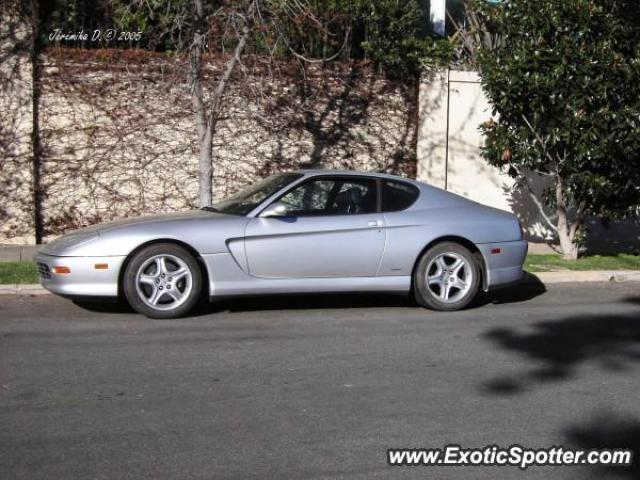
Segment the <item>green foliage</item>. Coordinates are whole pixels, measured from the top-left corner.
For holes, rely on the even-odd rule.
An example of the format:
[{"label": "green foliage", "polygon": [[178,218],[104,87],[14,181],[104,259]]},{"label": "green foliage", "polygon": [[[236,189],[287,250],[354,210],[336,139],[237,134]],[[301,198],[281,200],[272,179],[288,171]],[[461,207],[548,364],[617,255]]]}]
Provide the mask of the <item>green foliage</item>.
[{"label": "green foliage", "polygon": [[0,284],[33,284],[38,283],[39,279],[35,263],[31,262],[0,262]]},{"label": "green foliage", "polygon": [[[309,0],[298,2],[287,0],[262,0],[257,3],[263,23],[253,34],[246,48],[247,53],[266,54],[287,57],[292,56],[292,50],[308,59],[337,58],[344,60],[368,60],[376,64],[389,76],[401,78],[415,75],[423,65],[440,65],[448,63],[453,55],[453,48],[447,40],[435,40],[430,36],[428,0]],[[48,31],[55,26],[71,32],[83,30],[91,32],[95,28],[115,28],[121,31],[139,31],[143,32],[141,41],[110,43],[110,48],[143,48],[158,51],[184,50],[191,43],[194,9],[192,0],[107,0],[96,2],[85,0],[55,0],[43,3],[44,18]],[[209,50],[218,52],[233,49],[237,36],[234,27],[234,13],[243,14],[251,2],[247,0],[204,0],[205,14],[210,25]],[[105,45],[93,42],[76,42],[75,47],[99,48]],[[298,14],[301,9],[308,13]]]},{"label": "green foliage", "polygon": [[429,34],[428,26],[429,22],[428,12],[421,8],[421,0],[313,0],[309,3],[313,18],[308,18],[303,21],[294,20],[289,26],[290,45],[310,58],[327,58],[337,55],[343,59],[367,60],[377,64],[388,76],[400,78],[416,75],[424,65],[445,65],[453,55],[453,48],[447,40],[436,41]]},{"label": "green foliage", "polygon": [[[50,45],[49,34],[55,29],[59,29],[65,33],[72,33],[83,31],[89,35],[96,29],[109,28],[113,26],[106,3],[101,1],[83,0],[37,0],[40,23],[40,45]],[[66,46],[85,48],[95,48],[99,45],[94,42],[78,40],[74,42],[69,41],[65,42]],[[31,2],[25,0],[22,5],[26,8]]]},{"label": "green foliage", "polygon": [[539,255],[531,254],[526,257],[524,267],[527,272],[540,272],[566,270],[576,270],[580,271],[599,270],[640,270],[640,256],[627,254],[609,255],[596,255],[583,257],[576,260],[566,260],[559,255],[551,254]]},{"label": "green foliage", "polygon": [[140,31],[144,34],[142,45],[153,50],[172,50],[182,48],[189,39],[185,36],[191,23],[192,0],[173,0],[169,2],[165,0],[146,0],[142,2],[133,2],[126,0],[110,0],[113,8],[113,20],[116,27],[123,31]]},{"label": "green foliage", "polygon": [[[291,49],[309,59],[332,58],[355,60],[369,60],[380,66],[389,76],[400,77],[416,74],[425,63],[430,65],[447,63],[454,52],[448,41],[435,41],[428,33],[428,12],[420,6],[421,0],[308,0],[308,15],[288,15],[291,10],[289,0],[264,0],[261,12],[267,23],[255,32],[247,48],[248,52],[260,54],[275,54],[282,57],[291,56]],[[191,23],[192,0],[147,0],[143,2],[132,2],[124,0],[111,0],[115,24],[123,30],[143,30],[145,40],[139,45],[156,50],[170,50],[183,48],[189,43]],[[220,0],[206,3],[213,28],[209,47],[214,50],[229,49],[234,39],[234,30],[229,28],[227,12],[243,8],[243,0]],[[281,41],[283,34],[287,42]]]},{"label": "green foliage", "polygon": [[[583,205],[586,213],[606,217],[626,212],[640,204],[640,21],[640,3],[635,1],[605,0],[511,0],[497,7],[476,5],[502,35],[503,43],[495,50],[480,54],[483,87],[499,117],[481,127],[487,139],[483,154],[490,164],[506,169],[513,177],[522,178],[527,170],[537,171],[561,180],[564,195],[570,206]],[[546,203],[553,205],[550,195]]]},{"label": "green foliage", "polygon": [[360,45],[366,54],[387,72],[395,76],[401,76],[418,73],[424,62],[439,64],[446,63],[452,55],[451,45],[445,41],[436,41],[425,33],[426,19],[416,0],[379,0],[374,2],[361,0],[353,3],[355,20],[363,22],[367,36]]}]

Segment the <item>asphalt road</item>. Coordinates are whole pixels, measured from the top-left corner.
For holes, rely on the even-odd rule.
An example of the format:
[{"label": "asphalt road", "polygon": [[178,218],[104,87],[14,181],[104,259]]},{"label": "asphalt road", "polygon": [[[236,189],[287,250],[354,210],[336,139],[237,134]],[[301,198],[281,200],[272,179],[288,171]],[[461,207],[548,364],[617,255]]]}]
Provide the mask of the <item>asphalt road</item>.
[{"label": "asphalt road", "polygon": [[[90,310],[54,296],[0,296],[0,479],[100,479],[437,478],[567,478],[640,478],[640,283],[612,284],[557,285],[544,292],[534,285],[501,293],[464,312],[442,314],[421,310],[402,298],[379,296],[307,297],[235,301],[203,309],[193,318],[174,321],[151,321],[113,304]],[[387,467],[387,447],[440,447],[452,443],[468,447],[520,444],[526,446],[631,447],[638,452],[636,465],[627,468],[563,467],[533,467],[523,473],[512,467]]]}]

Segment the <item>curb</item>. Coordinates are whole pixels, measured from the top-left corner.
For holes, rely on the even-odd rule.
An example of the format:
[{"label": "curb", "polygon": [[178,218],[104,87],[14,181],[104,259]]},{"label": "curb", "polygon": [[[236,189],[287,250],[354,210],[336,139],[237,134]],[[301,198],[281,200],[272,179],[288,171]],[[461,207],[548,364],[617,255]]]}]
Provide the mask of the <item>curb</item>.
[{"label": "curb", "polygon": [[553,272],[525,273],[524,282],[530,283],[539,281],[545,284],[568,283],[607,282],[613,282],[617,283],[624,282],[640,282],[640,271],[619,271],[567,271]]},{"label": "curb", "polygon": [[37,295],[50,294],[52,293],[45,289],[40,285],[38,284],[8,284],[4,285],[0,285],[0,295],[6,295],[10,294],[15,295]]},{"label": "curb", "polygon": [[[532,283],[554,284],[561,283],[576,283],[609,282],[617,283],[628,282],[640,282],[640,271],[562,271],[560,272],[548,272],[532,273],[526,272],[522,282],[523,284]],[[35,295],[52,294],[38,284],[9,284],[7,285],[0,285],[0,295]]]}]

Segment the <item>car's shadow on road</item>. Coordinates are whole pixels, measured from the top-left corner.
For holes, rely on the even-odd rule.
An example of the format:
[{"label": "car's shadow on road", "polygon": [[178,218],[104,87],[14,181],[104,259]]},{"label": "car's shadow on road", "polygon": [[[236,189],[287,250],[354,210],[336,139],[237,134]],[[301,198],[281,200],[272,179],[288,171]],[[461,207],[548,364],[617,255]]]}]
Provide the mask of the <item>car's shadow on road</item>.
[{"label": "car's shadow on road", "polygon": [[[284,294],[264,296],[245,296],[209,302],[203,301],[187,317],[198,317],[223,312],[237,312],[269,310],[303,310],[326,309],[365,309],[388,308],[420,308],[411,295],[376,293],[346,293],[342,294]],[[524,283],[486,293],[481,292],[468,308],[472,309],[484,307],[491,304],[501,304],[525,302],[545,293],[545,286],[539,281],[528,281]],[[83,301],[75,300],[74,303],[81,308],[96,313],[131,314],[135,311],[124,301]]]},{"label": "car's shadow on road", "polygon": [[496,289],[479,295],[470,306],[471,308],[484,306],[490,304],[505,304],[526,302],[543,294],[546,292],[546,287],[538,278],[532,275],[527,275],[524,281],[510,286]]},{"label": "car's shadow on road", "polygon": [[[374,308],[415,308],[419,307],[408,295],[343,293],[345,294],[289,294],[245,296],[216,300],[211,302],[201,301],[186,318],[204,316],[224,312],[242,312],[276,310],[348,309]],[[73,303],[84,310],[97,313],[129,314],[136,313],[124,300],[114,301],[101,301],[92,299],[87,301],[74,299]]]}]

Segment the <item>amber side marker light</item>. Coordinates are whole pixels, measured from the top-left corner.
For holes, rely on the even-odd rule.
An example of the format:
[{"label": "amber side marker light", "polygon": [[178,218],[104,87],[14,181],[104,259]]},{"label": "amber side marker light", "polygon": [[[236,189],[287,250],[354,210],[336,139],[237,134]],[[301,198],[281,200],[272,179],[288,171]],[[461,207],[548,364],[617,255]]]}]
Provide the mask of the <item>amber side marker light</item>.
[{"label": "amber side marker light", "polygon": [[501,248],[494,248],[491,250],[491,254],[500,254],[501,252]]},{"label": "amber side marker light", "polygon": [[54,266],[52,270],[54,272],[52,273],[63,275],[70,274],[71,272],[70,268],[65,266]]},{"label": "amber side marker light", "polygon": [[104,270],[108,269],[108,264],[106,263],[96,263],[94,266],[95,269],[98,270]]}]

